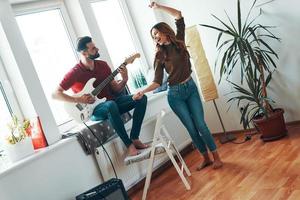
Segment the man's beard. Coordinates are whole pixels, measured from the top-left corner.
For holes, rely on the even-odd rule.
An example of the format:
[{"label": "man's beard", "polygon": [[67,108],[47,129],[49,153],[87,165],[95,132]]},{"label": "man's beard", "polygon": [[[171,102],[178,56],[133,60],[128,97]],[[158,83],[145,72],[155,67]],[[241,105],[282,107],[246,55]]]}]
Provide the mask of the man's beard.
[{"label": "man's beard", "polygon": [[97,53],[94,55],[89,54],[88,58],[92,60],[94,60],[99,57],[101,56],[99,55],[101,54]]}]

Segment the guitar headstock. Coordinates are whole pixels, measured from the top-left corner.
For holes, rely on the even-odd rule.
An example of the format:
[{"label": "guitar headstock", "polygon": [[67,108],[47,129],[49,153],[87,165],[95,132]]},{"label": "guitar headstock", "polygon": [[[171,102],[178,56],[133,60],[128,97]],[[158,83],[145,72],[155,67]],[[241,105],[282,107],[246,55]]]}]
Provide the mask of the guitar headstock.
[{"label": "guitar headstock", "polygon": [[133,63],[136,58],[140,58],[140,54],[138,53],[134,53],[136,54],[133,54],[126,58],[124,62],[127,64],[129,64]]}]

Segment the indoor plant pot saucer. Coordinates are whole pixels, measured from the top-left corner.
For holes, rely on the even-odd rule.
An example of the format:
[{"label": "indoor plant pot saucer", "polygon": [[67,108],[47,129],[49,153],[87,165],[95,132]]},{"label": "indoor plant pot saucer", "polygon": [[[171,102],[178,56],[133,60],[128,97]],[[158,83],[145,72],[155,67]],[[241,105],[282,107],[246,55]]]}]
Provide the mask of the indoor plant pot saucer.
[{"label": "indoor plant pot saucer", "polygon": [[287,136],[287,130],[286,132],[279,135],[278,135],[271,137],[265,137],[262,135],[259,137],[265,142],[272,141],[280,139],[286,136]]}]

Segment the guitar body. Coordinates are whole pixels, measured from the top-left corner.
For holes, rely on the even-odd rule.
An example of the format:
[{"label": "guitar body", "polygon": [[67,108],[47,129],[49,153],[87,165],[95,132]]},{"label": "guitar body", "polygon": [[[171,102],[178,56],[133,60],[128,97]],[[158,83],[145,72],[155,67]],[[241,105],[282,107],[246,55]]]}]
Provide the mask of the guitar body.
[{"label": "guitar body", "polygon": [[[78,122],[82,122],[83,121],[85,122],[89,120],[92,115],[94,109],[98,104],[106,101],[106,98],[103,98],[99,99],[95,96],[96,101],[92,104],[73,103],[69,102],[65,102],[64,105],[66,111],[72,118]],[[93,84],[96,79],[95,78],[91,78],[85,85],[83,89],[78,93],[77,93],[72,97],[77,97],[81,96],[85,94],[91,94],[91,93],[94,89]]]},{"label": "guitar body", "polygon": [[65,102],[64,106],[67,112],[72,118],[78,122],[87,121],[89,120],[92,115],[94,108],[99,104],[106,101],[106,98],[98,99],[97,96],[107,84],[109,84],[119,72],[119,69],[123,66],[124,68],[127,64],[131,64],[135,59],[140,57],[140,53],[137,53],[125,59],[124,63],[122,64],[115,70],[103,81],[95,88],[94,89],[93,84],[96,79],[97,78],[91,78],[85,85],[81,92],[74,94],[73,97],[77,97],[81,96],[85,94],[90,94],[95,97],[96,101],[92,104],[73,103],[69,102]]}]

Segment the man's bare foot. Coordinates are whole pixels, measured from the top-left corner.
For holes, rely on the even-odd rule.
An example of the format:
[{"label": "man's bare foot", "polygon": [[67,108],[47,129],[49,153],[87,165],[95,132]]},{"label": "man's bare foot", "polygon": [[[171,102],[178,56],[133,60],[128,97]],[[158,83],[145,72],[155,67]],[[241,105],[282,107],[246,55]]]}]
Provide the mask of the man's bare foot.
[{"label": "man's bare foot", "polygon": [[198,171],[199,171],[208,166],[214,163],[210,160],[205,160],[195,169]]},{"label": "man's bare foot", "polygon": [[131,144],[128,148],[128,156],[135,156],[139,154],[139,152],[136,148],[134,144]]},{"label": "man's bare foot", "polygon": [[212,169],[213,168],[214,169],[218,169],[222,167],[223,165],[222,161],[220,160],[215,160],[213,163]]},{"label": "man's bare foot", "polygon": [[134,140],[133,141],[133,145],[134,145],[136,149],[144,149],[149,147],[149,145],[143,143],[138,139]]}]

